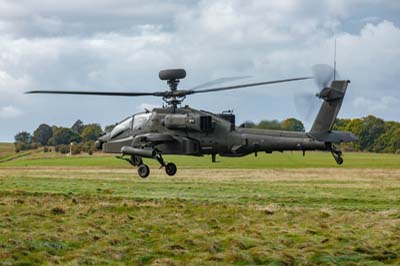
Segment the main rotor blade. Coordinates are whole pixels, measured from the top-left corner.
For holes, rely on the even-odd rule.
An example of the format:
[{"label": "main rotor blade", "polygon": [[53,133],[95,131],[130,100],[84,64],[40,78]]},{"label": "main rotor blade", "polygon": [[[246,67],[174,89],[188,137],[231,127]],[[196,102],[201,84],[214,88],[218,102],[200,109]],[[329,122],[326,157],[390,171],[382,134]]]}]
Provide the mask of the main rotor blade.
[{"label": "main rotor blade", "polygon": [[190,90],[196,90],[207,87],[220,84],[237,80],[242,79],[244,79],[252,77],[253,76],[237,76],[233,77],[224,77],[209,81],[195,86],[189,89]]},{"label": "main rotor blade", "polygon": [[258,86],[265,85],[280,83],[296,81],[303,80],[312,79],[312,77],[303,77],[299,78],[296,78],[279,80],[262,82],[245,84],[239,85],[230,86],[213,88],[201,90],[197,90],[195,91],[191,90],[189,94],[201,93],[212,92],[227,90],[231,90],[236,89],[248,87]]},{"label": "main rotor blade", "polygon": [[32,91],[28,91],[24,93],[27,94],[60,94],[81,95],[87,95],[108,96],[126,96],[130,97],[141,96],[162,96],[163,92],[152,92],[154,93],[148,92],[110,92],[90,91],[63,91],[43,90],[36,90]]}]

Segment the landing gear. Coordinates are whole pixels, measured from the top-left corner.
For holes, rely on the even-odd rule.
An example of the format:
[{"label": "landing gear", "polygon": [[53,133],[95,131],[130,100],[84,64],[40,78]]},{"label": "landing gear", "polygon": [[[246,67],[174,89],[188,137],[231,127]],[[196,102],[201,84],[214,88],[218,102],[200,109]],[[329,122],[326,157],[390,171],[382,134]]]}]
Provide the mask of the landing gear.
[{"label": "landing gear", "polygon": [[143,164],[143,162],[142,158],[138,156],[132,155],[130,160],[129,161],[131,165],[135,166],[139,166]]},{"label": "landing gear", "polygon": [[145,178],[148,177],[149,173],[150,175],[150,171],[149,167],[145,164],[141,164],[138,168],[138,173],[141,178]]},{"label": "landing gear", "polygon": [[129,163],[133,166],[139,166],[143,164],[143,161],[141,157],[139,156],[132,155],[130,158],[130,159],[125,158],[122,156],[117,156],[116,158],[127,161]]},{"label": "landing gear", "polygon": [[161,154],[161,153],[158,152],[156,156],[157,161],[161,164],[160,168],[165,167],[165,172],[166,170],[167,175],[172,176],[174,176],[176,174],[177,170],[177,168],[175,164],[173,163],[168,163],[166,164]]},{"label": "landing gear", "polygon": [[333,146],[332,145],[331,152],[331,153],[335,160],[338,165],[342,165],[344,161],[342,157],[342,151],[341,151],[337,149]]},{"label": "landing gear", "polygon": [[165,167],[165,172],[166,170],[167,175],[172,176],[176,174],[177,170],[177,168],[175,164],[173,163],[167,163]]},{"label": "landing gear", "polygon": [[336,162],[338,165],[342,165],[344,161],[342,157],[338,156],[340,157],[335,158]]},{"label": "landing gear", "polygon": [[[129,159],[122,156],[117,156],[117,158],[124,160],[128,162],[133,166],[137,166],[138,175],[143,178],[149,177],[150,171],[149,167],[145,164],[144,164],[141,156],[133,155],[131,155]],[[173,176],[177,173],[177,168],[175,164],[171,162],[169,163],[165,163],[164,159],[159,151],[155,150],[155,153],[153,154],[151,158],[155,159],[161,164],[160,168],[165,168],[166,175]]]}]

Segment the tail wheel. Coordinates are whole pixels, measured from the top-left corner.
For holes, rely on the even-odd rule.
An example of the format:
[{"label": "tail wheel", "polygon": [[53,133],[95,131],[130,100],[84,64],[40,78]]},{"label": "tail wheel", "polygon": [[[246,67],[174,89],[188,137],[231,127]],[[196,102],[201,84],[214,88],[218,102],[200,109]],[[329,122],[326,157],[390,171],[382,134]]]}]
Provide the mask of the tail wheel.
[{"label": "tail wheel", "polygon": [[143,164],[139,166],[138,169],[138,173],[141,178],[145,178],[149,176],[150,172],[150,170],[148,166],[144,164]]},{"label": "tail wheel", "polygon": [[175,164],[173,163],[167,163],[165,167],[165,172],[166,170],[167,175],[172,176],[176,174],[177,170],[177,168]]}]

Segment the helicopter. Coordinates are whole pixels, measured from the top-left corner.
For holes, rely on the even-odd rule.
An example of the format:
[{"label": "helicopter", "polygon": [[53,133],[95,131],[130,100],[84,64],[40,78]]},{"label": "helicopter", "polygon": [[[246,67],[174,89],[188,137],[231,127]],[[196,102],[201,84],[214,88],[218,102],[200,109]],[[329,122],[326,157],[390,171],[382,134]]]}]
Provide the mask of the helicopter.
[{"label": "helicopter", "polygon": [[[161,97],[165,104],[161,107],[135,114],[117,123],[112,130],[99,137],[96,143],[96,148],[106,153],[120,154],[117,158],[125,160],[137,169],[138,175],[144,179],[150,175],[150,168],[143,162],[143,158],[156,160],[169,176],[175,175],[178,167],[172,162],[166,162],[162,156],[168,154],[198,156],[211,155],[211,161],[216,163],[216,156],[227,157],[241,157],[254,153],[262,152],[271,153],[275,151],[302,151],[304,156],[306,151],[329,151],[338,165],[343,163],[342,152],[339,147],[340,143],[357,141],[357,137],[350,132],[332,130],[334,123],[342,104],[350,80],[335,80],[335,70],[326,65],[319,65],[316,77],[303,77],[201,89],[202,85],[188,90],[178,89],[179,82],[186,77],[186,71],[182,69],[167,69],[159,72],[159,78],[167,83],[169,90],[154,92],[71,91],[37,90],[25,92],[30,95],[39,93],[130,97],[149,96]],[[297,132],[289,131],[247,128],[243,125],[235,126],[235,116],[232,112],[214,113],[203,110],[198,110],[182,104],[187,96],[202,93],[207,93],[225,91],[257,86],[306,80],[314,78],[321,89],[315,96],[322,100],[322,104],[309,132]],[[231,80],[226,78],[218,81],[222,83]]]}]

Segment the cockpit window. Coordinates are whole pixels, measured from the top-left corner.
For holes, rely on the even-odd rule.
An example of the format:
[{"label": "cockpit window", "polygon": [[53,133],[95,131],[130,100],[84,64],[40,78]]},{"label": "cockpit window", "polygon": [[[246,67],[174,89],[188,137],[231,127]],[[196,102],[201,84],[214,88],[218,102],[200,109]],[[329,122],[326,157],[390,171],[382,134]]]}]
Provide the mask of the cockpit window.
[{"label": "cockpit window", "polygon": [[145,113],[141,114],[138,114],[134,116],[133,125],[133,130],[142,129],[147,122],[150,118],[151,117],[151,113]]},{"label": "cockpit window", "polygon": [[133,117],[129,117],[127,118],[115,126],[113,130],[111,132],[110,137],[113,138],[119,135],[126,130],[132,127],[132,123]]}]

